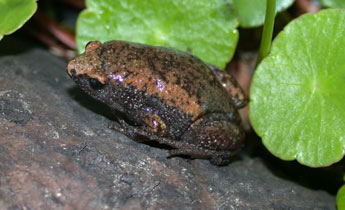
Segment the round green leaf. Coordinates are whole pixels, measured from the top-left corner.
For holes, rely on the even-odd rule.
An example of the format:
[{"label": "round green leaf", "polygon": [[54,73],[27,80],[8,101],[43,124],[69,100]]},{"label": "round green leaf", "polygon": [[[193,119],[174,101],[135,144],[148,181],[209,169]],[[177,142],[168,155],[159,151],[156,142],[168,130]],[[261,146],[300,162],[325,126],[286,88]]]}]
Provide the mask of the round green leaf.
[{"label": "round green leaf", "polygon": [[317,14],[310,14],[304,15],[288,24],[278,36],[273,43],[270,55],[262,61],[254,75],[250,91],[250,119],[254,129],[263,140],[264,144],[271,153],[285,160],[297,159],[300,163],[313,167],[326,166],[340,160],[344,156],[345,134],[345,10],[334,10],[330,9],[321,11]]},{"label": "round green leaf", "polygon": [[323,6],[335,8],[345,8],[345,0],[322,0],[321,2]]},{"label": "round green leaf", "polygon": [[0,12],[1,16],[0,21],[0,39],[5,35],[9,34],[13,32],[19,28],[33,15],[37,8],[37,5],[36,0],[0,0]]},{"label": "round green leaf", "polygon": [[182,0],[166,0],[164,1],[158,0],[136,1],[124,0],[119,1],[109,0],[100,1],[96,0],[87,0],[87,9],[82,12],[77,21],[77,44],[79,52],[84,51],[84,47],[87,42],[93,40],[107,41],[110,40],[123,40],[176,48],[183,51],[188,51],[192,53],[208,63],[224,67],[226,63],[230,60],[234,52],[238,38],[238,32],[236,29],[238,23],[229,1],[219,0],[200,0],[196,1]]},{"label": "round green leaf", "polygon": [[337,205],[337,209],[340,210],[345,210],[345,185],[344,185],[338,190],[336,198]]},{"label": "round green leaf", "polygon": [[[240,24],[243,27],[253,27],[261,25],[264,23],[266,7],[266,4],[267,0],[233,0],[234,6],[237,12]],[[277,0],[276,3],[276,12],[279,12],[289,7],[295,1],[293,0]]]}]

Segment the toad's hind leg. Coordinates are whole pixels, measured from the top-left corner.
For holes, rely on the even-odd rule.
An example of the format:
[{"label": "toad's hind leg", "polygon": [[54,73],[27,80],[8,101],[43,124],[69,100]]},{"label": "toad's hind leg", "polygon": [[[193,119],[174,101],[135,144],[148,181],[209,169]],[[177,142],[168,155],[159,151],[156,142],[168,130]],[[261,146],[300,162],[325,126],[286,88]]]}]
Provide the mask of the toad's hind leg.
[{"label": "toad's hind leg", "polygon": [[211,163],[218,165],[223,165],[229,163],[231,159],[238,151],[242,147],[244,138],[244,132],[238,124],[235,124],[239,121],[235,118],[231,118],[232,115],[228,115],[221,113],[210,113],[203,116],[193,123],[187,131],[183,134],[181,138],[182,142],[188,143],[194,146],[191,151],[183,148],[179,148],[174,154],[184,154],[189,155],[193,157],[204,158],[210,159]]},{"label": "toad's hind leg", "polygon": [[193,158],[210,159],[211,163],[217,165],[221,165],[225,164],[229,162],[226,157],[231,157],[233,152],[227,151],[216,151],[207,149],[185,142],[180,141],[172,140],[168,138],[161,137],[144,130],[139,127],[129,125],[123,120],[119,120],[120,125],[111,125],[110,128],[118,131],[123,133],[127,136],[138,142],[150,141],[154,141],[174,148],[176,148],[170,151],[169,150],[169,154],[168,158],[183,155],[187,155]]},{"label": "toad's hind leg", "polygon": [[145,136],[145,137],[149,137],[149,140],[157,142],[161,144],[167,145],[171,147],[176,148],[174,149],[169,151],[169,155],[168,158],[174,157],[177,156],[186,155],[192,158],[209,159],[212,164],[217,165],[225,165],[231,162],[231,157],[235,155],[237,151],[219,151],[211,150],[185,142],[181,141],[172,140],[168,138],[160,137],[156,135],[148,133],[148,132],[143,130],[137,129],[136,131],[136,135]]}]

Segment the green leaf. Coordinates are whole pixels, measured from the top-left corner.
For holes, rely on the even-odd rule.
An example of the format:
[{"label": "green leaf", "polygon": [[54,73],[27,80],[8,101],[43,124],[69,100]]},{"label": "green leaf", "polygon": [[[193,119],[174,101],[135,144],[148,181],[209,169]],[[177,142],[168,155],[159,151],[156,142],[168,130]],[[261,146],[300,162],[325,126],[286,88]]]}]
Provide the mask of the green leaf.
[{"label": "green leaf", "polygon": [[[264,23],[266,7],[266,1],[268,0],[233,0],[234,6],[238,14],[239,21],[241,26],[244,27],[253,27],[261,25]],[[277,0],[276,3],[276,12],[279,12],[289,7],[295,1],[293,0]]]},{"label": "green leaf", "polygon": [[338,190],[336,198],[337,205],[337,209],[340,210],[345,210],[345,185],[344,185]]},{"label": "green leaf", "polygon": [[301,163],[313,167],[326,166],[340,160],[344,156],[345,138],[345,10],[328,9],[315,14],[304,15],[288,24],[278,36],[273,43],[270,55],[262,61],[254,75],[250,91],[250,97],[251,101],[249,107],[250,119],[254,129],[263,140],[264,144],[270,152],[284,160],[292,160],[296,159]]},{"label": "green leaf", "polygon": [[87,0],[87,9],[82,12],[77,21],[77,44],[79,52],[83,52],[85,44],[89,41],[94,40],[106,41],[111,40],[123,40],[163,46],[175,48],[184,51],[189,51],[206,62],[223,67],[232,58],[238,39],[238,32],[236,29],[238,23],[229,1],[219,0],[210,1],[206,0],[190,1],[186,0],[166,0],[164,1],[158,0],[136,1],[124,0],[119,1],[107,0],[102,1],[94,0]]},{"label": "green leaf", "polygon": [[323,6],[335,8],[345,8],[345,0],[322,0],[321,3]]},{"label": "green leaf", "polygon": [[12,33],[19,28],[33,15],[37,8],[37,5],[36,0],[0,0],[0,12],[1,16],[0,21],[0,41],[4,34],[5,35]]}]

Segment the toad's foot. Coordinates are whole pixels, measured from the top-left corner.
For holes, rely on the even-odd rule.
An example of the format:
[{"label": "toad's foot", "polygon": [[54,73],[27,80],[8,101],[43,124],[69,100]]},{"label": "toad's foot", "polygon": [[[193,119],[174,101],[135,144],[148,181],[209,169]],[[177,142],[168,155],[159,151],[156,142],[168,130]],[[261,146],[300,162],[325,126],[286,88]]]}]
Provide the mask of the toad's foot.
[{"label": "toad's foot", "polygon": [[116,131],[120,132],[124,134],[128,137],[133,139],[134,140],[138,142],[142,142],[150,140],[151,139],[141,138],[136,138],[138,137],[137,134],[141,132],[142,132],[140,128],[135,126],[130,125],[125,121],[122,119],[118,119],[119,124],[111,124],[107,127],[110,129],[112,129]]},{"label": "toad's foot", "polygon": [[170,151],[168,157],[170,157],[182,155],[187,155],[193,158],[208,159],[209,159],[212,164],[217,165],[225,165],[230,163],[231,159],[231,157],[235,155],[236,153],[237,152],[227,151],[220,151],[210,150],[194,146],[189,144],[184,147],[173,150]]}]

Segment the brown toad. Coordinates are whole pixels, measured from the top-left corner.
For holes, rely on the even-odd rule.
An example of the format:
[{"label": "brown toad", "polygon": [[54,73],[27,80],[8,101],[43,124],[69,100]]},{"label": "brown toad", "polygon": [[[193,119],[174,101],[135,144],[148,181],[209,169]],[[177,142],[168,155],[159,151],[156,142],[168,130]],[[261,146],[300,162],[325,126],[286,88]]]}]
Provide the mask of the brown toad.
[{"label": "brown toad", "polygon": [[83,91],[124,115],[126,117],[120,120],[120,126],[116,128],[130,137],[139,141],[148,140],[154,141],[176,148],[170,151],[170,156],[187,155],[196,158],[208,158],[213,164],[220,165],[227,164],[230,159],[243,144],[244,138],[244,132],[242,128],[238,110],[246,104],[242,90],[234,79],[216,68],[211,68],[196,57],[190,54],[165,48],[121,41],[110,41],[102,44],[98,41],[93,41],[86,46],[86,51],[69,62],[67,69],[67,73]]}]

